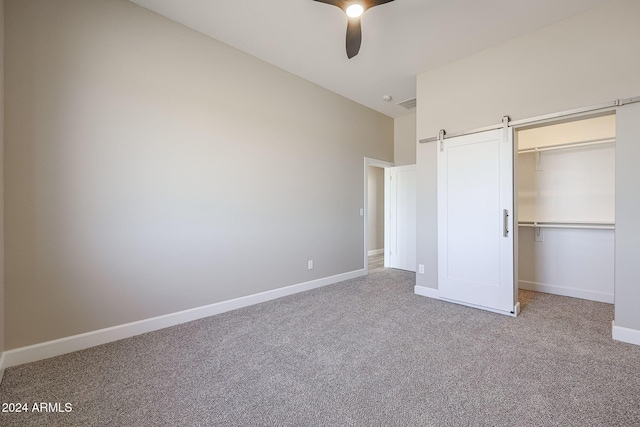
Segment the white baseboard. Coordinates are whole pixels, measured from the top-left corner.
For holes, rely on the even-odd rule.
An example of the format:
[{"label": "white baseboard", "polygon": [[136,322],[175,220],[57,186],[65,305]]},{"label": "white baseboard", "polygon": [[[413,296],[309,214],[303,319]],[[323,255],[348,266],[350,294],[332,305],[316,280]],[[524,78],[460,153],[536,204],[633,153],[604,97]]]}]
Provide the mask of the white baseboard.
[{"label": "white baseboard", "polygon": [[441,299],[439,295],[438,289],[431,288],[423,286],[415,285],[414,288],[414,293],[417,295],[423,296],[435,299]]},{"label": "white baseboard", "polygon": [[522,289],[559,295],[595,301],[613,304],[614,302],[614,294],[567,287],[520,280],[518,283],[519,289]]},{"label": "white baseboard", "polygon": [[384,254],[384,248],[380,249],[370,250],[368,252],[368,256],[380,255]]},{"label": "white baseboard", "polygon": [[149,332],[184,323],[287,296],[336,283],[365,275],[366,271],[362,269],[276,289],[234,299],[156,317],[85,333],[6,351],[2,355],[6,368],[49,358]]},{"label": "white baseboard", "polygon": [[615,321],[612,321],[612,338],[615,340],[624,342],[636,345],[640,345],[640,330],[633,329],[617,326],[615,325]]}]

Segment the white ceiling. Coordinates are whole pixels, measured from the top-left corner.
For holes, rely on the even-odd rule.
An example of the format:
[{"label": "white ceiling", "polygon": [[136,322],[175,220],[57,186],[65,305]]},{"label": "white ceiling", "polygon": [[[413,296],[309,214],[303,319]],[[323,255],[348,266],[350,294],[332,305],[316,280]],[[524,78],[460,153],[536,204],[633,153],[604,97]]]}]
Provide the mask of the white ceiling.
[{"label": "white ceiling", "polygon": [[[397,0],[368,10],[362,17],[363,42],[359,55],[349,60],[345,52],[345,37],[347,18],[338,7],[309,0],[132,0],[132,2],[194,29],[283,69],[389,116],[398,117],[411,112],[395,103],[416,96],[415,75],[425,71],[605,3],[610,0]],[[391,103],[382,100],[383,94],[393,96]]]}]

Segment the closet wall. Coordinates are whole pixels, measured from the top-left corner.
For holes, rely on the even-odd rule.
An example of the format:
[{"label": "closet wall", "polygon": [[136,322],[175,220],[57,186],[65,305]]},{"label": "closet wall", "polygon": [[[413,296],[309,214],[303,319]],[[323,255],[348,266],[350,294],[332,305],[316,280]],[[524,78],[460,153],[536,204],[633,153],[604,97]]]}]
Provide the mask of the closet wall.
[{"label": "closet wall", "polygon": [[613,303],[614,284],[615,160],[615,115],[609,115],[590,119],[519,131],[517,135],[518,157],[518,268],[519,288]]}]

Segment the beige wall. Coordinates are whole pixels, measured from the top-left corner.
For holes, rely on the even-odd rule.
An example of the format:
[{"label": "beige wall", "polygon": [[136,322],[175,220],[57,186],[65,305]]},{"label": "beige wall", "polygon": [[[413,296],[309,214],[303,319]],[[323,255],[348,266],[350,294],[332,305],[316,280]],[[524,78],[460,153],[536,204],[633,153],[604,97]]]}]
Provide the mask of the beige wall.
[{"label": "beige wall", "polygon": [[368,251],[380,249],[384,249],[384,168],[368,166],[368,170],[367,179],[368,177],[367,223],[367,237]]},{"label": "beige wall", "polygon": [[[514,120],[607,102],[616,99],[640,95],[640,55],[636,55],[640,33],[637,19],[640,14],[640,2],[633,0],[617,0],[572,18],[554,24],[431,71],[420,74],[417,78],[417,138],[422,139],[436,136],[439,129],[443,128],[450,133],[498,124],[503,115],[508,115]],[[418,178],[418,232],[417,263],[425,265],[426,275],[417,274],[418,285],[437,288],[436,143],[418,144],[417,158]],[[616,296],[626,288],[634,285],[616,280]],[[627,175],[640,181],[637,167]],[[617,188],[617,194],[628,190],[625,186]],[[635,322],[640,323],[639,316],[634,315]]]},{"label": "beige wall", "polygon": [[[393,120],[126,1],[60,0],[56,1],[12,0],[6,1],[6,322],[6,350],[191,308],[363,268],[363,161],[364,157],[393,161]],[[315,269],[307,270],[307,259],[314,259]]]},{"label": "beige wall", "polygon": [[413,113],[408,115],[399,117],[394,119],[394,162],[395,166],[399,166],[416,164],[416,116],[415,111]]}]

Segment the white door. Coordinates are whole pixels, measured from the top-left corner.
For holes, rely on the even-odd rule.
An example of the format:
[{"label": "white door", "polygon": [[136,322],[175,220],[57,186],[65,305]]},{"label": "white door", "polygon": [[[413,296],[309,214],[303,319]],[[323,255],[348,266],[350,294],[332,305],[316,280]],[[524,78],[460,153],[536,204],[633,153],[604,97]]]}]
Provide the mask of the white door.
[{"label": "white door", "polygon": [[516,315],[520,306],[515,304],[513,212],[513,133],[511,127],[447,139],[438,147],[438,288],[441,298],[506,314]]},{"label": "white door", "polygon": [[385,246],[387,254],[384,260],[388,260],[387,267],[416,272],[416,165],[385,168],[385,179],[388,186],[389,214],[388,219],[385,223],[387,238]]}]

